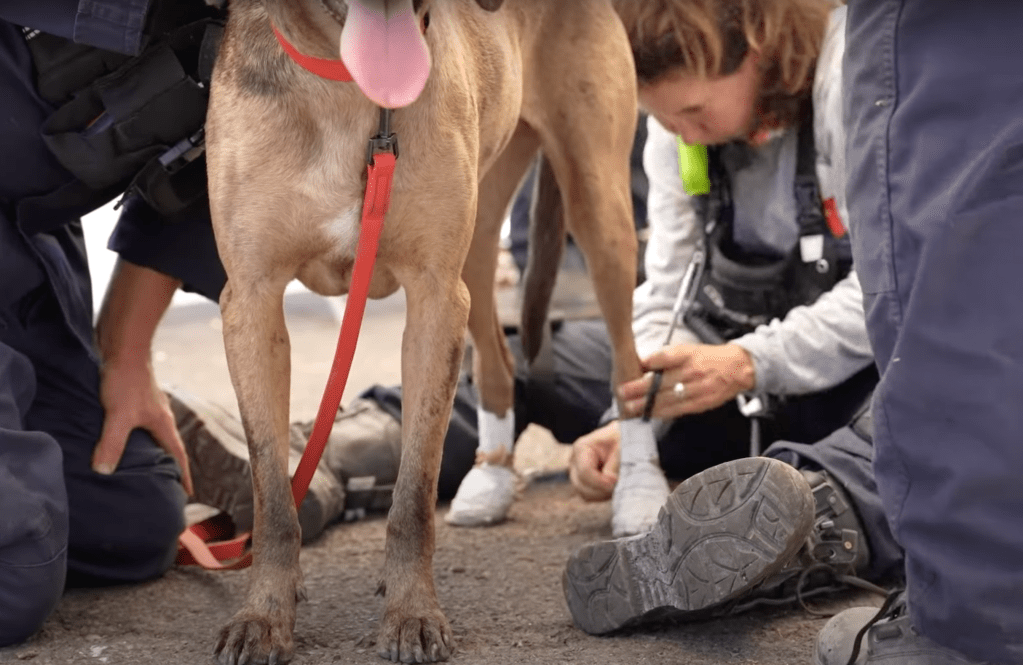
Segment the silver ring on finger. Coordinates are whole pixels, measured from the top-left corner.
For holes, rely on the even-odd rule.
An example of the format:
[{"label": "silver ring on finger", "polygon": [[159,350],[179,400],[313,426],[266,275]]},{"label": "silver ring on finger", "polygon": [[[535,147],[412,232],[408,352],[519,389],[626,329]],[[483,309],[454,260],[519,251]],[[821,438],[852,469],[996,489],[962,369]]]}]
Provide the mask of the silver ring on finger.
[{"label": "silver ring on finger", "polygon": [[683,398],[685,391],[685,387],[682,382],[678,382],[673,385],[672,392],[676,398],[681,399]]}]

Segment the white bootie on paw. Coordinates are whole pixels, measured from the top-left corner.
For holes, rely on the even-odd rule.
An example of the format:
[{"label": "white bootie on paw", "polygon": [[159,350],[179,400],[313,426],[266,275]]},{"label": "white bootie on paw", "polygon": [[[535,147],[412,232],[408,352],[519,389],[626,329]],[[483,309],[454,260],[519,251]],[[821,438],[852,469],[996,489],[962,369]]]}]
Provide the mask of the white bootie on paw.
[{"label": "white bootie on paw", "polygon": [[517,479],[515,472],[506,465],[483,462],[472,468],[461,483],[445,517],[445,522],[453,526],[472,527],[492,525],[504,521],[515,498]]},{"label": "white bootie on paw", "polygon": [[451,503],[449,511],[445,517],[445,522],[455,526],[472,527],[492,525],[504,521],[515,498],[518,477],[513,470],[511,449],[514,442],[514,418],[512,410],[504,416],[498,416],[478,406],[477,413],[479,436],[479,445],[476,455],[476,464],[463,479]]},{"label": "white bootie on paw", "polygon": [[659,512],[670,494],[669,486],[660,465],[652,424],[638,419],[620,421],[621,441],[621,465],[618,479],[612,497],[612,534],[615,538],[640,534],[648,531],[654,526]]}]

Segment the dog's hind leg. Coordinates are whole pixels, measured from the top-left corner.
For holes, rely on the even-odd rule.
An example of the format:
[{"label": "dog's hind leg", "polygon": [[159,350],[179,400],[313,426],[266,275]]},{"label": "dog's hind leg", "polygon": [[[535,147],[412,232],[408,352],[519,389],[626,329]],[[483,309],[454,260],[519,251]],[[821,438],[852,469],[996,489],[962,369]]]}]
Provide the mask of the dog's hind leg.
[{"label": "dog's hind leg", "polygon": [[[589,141],[582,145],[574,144],[560,153],[563,158],[559,171],[557,161],[552,160],[565,196],[566,218],[570,230],[583,252],[608,329],[614,356],[612,388],[641,375],[631,324],[632,291],[635,285],[637,242],[632,216],[628,169],[628,149],[622,149],[613,154],[604,153],[599,141]],[[612,499],[612,532],[615,537],[638,534],[651,529],[669,494],[669,487],[659,464],[659,456],[652,423],[638,418],[619,420],[621,463]],[[605,164],[605,169],[593,169],[592,164]],[[595,135],[604,136],[609,134],[598,131]]]},{"label": "dog's hind leg", "polygon": [[496,523],[504,519],[516,493],[516,478],[511,468],[511,454],[515,433],[513,402],[515,364],[499,322],[494,295],[494,283],[499,247],[500,229],[511,200],[538,148],[539,138],[533,129],[524,123],[520,123],[510,142],[481,182],[474,235],[463,273],[471,298],[469,329],[474,345],[474,380],[479,394],[478,417],[479,441],[476,464],[462,481],[445,518],[446,523],[458,526],[478,526]]},{"label": "dog's hind leg", "polygon": [[528,261],[522,277],[521,290],[522,296],[520,338],[525,361],[531,368],[541,351],[546,338],[544,327],[548,321],[548,315],[559,270],[565,251],[567,237],[562,196],[548,159],[542,156],[537,169],[537,176],[533,194],[533,204],[530,212]]},{"label": "dog's hind leg", "polygon": [[304,593],[299,565],[300,528],[290,489],[287,465],[290,370],[290,345],[283,312],[283,295],[286,278],[266,283],[229,281],[221,296],[225,349],[249,445],[255,501],[254,506],[253,564],[250,572],[248,593],[243,606],[222,630],[215,649],[221,663],[285,663],[292,657],[296,602]]},{"label": "dog's hind leg", "polygon": [[[613,387],[642,376],[632,330],[632,295],[636,279],[637,241],[631,203],[629,159],[635,134],[637,95],[627,39],[609,3],[593,2],[576,23],[576,29],[592,37],[576,39],[577,56],[563,66],[560,60],[550,59],[544,74],[547,80],[569,81],[551,94],[541,80],[541,92],[529,96],[532,103],[545,109],[535,114],[544,121],[537,126],[563,197],[567,226],[583,252],[607,326],[614,356]],[[612,532],[617,536],[639,533],[651,528],[668,495],[668,485],[661,470],[652,425],[639,419],[620,420],[621,444],[621,466],[613,497]]]},{"label": "dog's hind leg", "polygon": [[[611,380],[614,385],[640,377],[641,370],[632,332],[632,292],[636,285],[635,281],[638,244],[633,219],[628,166],[629,144],[619,143],[617,150],[609,148],[611,128],[601,127],[591,133],[602,138],[598,141],[576,129],[567,131],[578,135],[569,145],[563,140],[555,145],[545,144],[543,149],[550,162],[562,194],[568,229],[584,254],[600,308],[606,322],[614,354],[614,368]],[[615,133],[622,134],[625,130],[614,128]],[[624,122],[627,127],[635,127],[632,122]],[[584,123],[592,128],[593,122]]]}]

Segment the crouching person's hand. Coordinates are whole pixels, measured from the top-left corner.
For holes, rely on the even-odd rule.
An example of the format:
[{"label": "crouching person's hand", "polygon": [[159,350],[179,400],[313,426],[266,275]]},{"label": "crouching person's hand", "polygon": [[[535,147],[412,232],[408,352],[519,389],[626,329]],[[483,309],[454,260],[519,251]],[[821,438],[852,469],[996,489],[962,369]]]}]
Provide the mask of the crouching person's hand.
[{"label": "crouching person's hand", "polygon": [[182,470],[182,483],[189,496],[193,490],[187,454],[174,420],[167,397],[158,386],[149,362],[121,363],[108,362],[103,365],[101,376],[101,400],[105,410],[103,430],[93,454],[93,468],[99,473],[107,475],[112,474],[118,466],[132,430],[139,428],[149,431],[156,443],[177,461]]},{"label": "crouching person's hand", "polygon": [[617,421],[614,421],[576,440],[573,444],[569,467],[570,481],[583,500],[596,502],[610,500],[617,480],[620,463],[620,433]]},{"label": "crouching person's hand", "polygon": [[182,482],[187,493],[191,495],[193,490],[188,459],[166,396],[158,387],[150,358],[150,351],[156,328],[180,283],[176,279],[150,269],[119,259],[114,270],[96,327],[96,340],[101,360],[100,398],[105,411],[102,433],[93,453],[92,466],[96,472],[109,475],[117,469],[131,433],[136,428],[148,430],[157,444],[177,461],[182,471]]}]

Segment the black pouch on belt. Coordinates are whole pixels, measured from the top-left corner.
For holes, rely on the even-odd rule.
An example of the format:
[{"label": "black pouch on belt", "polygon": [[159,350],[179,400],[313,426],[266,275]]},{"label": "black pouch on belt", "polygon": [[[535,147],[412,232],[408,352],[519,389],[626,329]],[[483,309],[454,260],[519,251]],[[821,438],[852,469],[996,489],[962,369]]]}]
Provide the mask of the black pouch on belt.
[{"label": "black pouch on belt", "polygon": [[175,29],[165,38],[151,44],[138,57],[123,59],[115,69],[72,91],[84,76],[117,62],[117,57],[66,42],[65,51],[55,47],[51,38],[30,46],[36,59],[40,91],[57,98],[71,94],[47,120],[43,128],[43,139],[61,164],[92,191],[104,193],[109,201],[109,192],[137,192],[160,213],[169,217],[206,196],[203,129],[208,101],[209,80],[224,23],[217,19],[203,19]]}]

